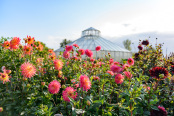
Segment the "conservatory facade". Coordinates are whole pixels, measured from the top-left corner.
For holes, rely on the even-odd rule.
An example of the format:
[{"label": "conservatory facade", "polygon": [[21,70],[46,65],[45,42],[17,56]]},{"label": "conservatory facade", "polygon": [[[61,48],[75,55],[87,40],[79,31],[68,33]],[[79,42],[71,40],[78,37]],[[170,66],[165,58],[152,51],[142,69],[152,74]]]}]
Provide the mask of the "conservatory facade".
[{"label": "conservatory facade", "polygon": [[[92,27],[89,28],[83,31],[82,32],[81,38],[78,39],[66,45],[71,45],[75,44],[79,45],[79,48],[82,49],[88,49],[92,51],[93,53],[93,58],[105,58],[105,55],[108,55],[109,52],[111,56],[115,61],[121,61],[121,59],[127,59],[132,56],[132,53],[126,49],[123,48],[108,40],[101,37],[100,32],[100,31]],[[59,55],[59,53],[64,51],[64,48],[60,47],[62,48],[60,48],[56,50],[55,51],[56,55]],[[97,46],[101,46],[101,50],[100,51],[96,51],[95,49]],[[81,57],[83,58],[86,56],[84,55]]]}]

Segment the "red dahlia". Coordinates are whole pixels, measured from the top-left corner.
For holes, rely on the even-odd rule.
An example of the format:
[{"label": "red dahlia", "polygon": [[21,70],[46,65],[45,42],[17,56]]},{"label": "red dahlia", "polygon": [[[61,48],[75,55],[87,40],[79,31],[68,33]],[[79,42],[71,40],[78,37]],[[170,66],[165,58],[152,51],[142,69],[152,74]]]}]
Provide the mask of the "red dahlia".
[{"label": "red dahlia", "polygon": [[143,40],[142,45],[147,45],[145,46],[149,45],[149,41],[147,40]]},{"label": "red dahlia", "polygon": [[171,70],[172,73],[174,73],[174,65],[172,65],[170,70]]},{"label": "red dahlia", "polygon": [[167,112],[164,107],[158,106],[158,109],[160,110],[153,110],[150,112],[150,116],[167,116]]},{"label": "red dahlia", "polygon": [[160,67],[154,67],[148,71],[150,71],[150,74],[151,76],[157,78],[155,79],[159,79],[160,78],[160,74],[163,74],[165,76],[162,78],[167,78],[168,74],[168,70],[167,72],[166,68]]},{"label": "red dahlia", "polygon": [[142,50],[143,48],[140,44],[138,47],[139,50]]}]

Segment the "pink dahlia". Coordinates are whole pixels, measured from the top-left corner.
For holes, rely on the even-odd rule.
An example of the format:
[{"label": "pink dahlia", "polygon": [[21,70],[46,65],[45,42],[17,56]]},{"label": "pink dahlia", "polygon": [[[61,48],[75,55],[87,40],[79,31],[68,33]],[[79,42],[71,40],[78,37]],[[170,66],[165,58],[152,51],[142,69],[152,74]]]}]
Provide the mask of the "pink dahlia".
[{"label": "pink dahlia", "polygon": [[150,112],[150,116],[167,116],[167,112],[164,107],[158,106],[158,110],[153,110]]},{"label": "pink dahlia", "polygon": [[107,73],[108,73],[113,76],[115,74],[113,72],[108,70]]},{"label": "pink dahlia", "polygon": [[57,94],[59,92],[61,85],[57,80],[54,80],[51,82],[50,83],[48,86],[48,91],[53,94]]},{"label": "pink dahlia", "polygon": [[64,51],[63,55],[64,59],[65,57],[66,59],[70,57],[70,53],[68,51]]},{"label": "pink dahlia", "polygon": [[85,53],[88,57],[93,57],[93,52],[91,50],[87,49],[86,48]]},{"label": "pink dahlia", "polygon": [[74,47],[79,47],[78,44],[73,44]]},{"label": "pink dahlia", "polygon": [[67,45],[66,45],[65,49],[67,50],[65,51],[71,51],[73,48],[73,46],[69,45],[71,46]]},{"label": "pink dahlia", "polygon": [[101,50],[101,46],[97,46],[96,49],[96,51],[100,51]]},{"label": "pink dahlia", "polygon": [[20,68],[21,72],[24,77],[29,78],[33,77],[36,73],[36,69],[34,65],[28,62],[26,62],[22,64]]},{"label": "pink dahlia", "polygon": [[124,70],[128,68],[129,67],[131,66],[127,64],[124,64],[122,68],[122,70]]},{"label": "pink dahlia", "polygon": [[111,69],[112,72],[117,73],[121,72],[122,70],[123,69],[119,66],[115,65],[111,65],[110,69]]},{"label": "pink dahlia", "polygon": [[84,55],[85,54],[85,50],[84,49],[80,49],[77,51],[81,54],[79,55]]},{"label": "pink dahlia", "polygon": [[109,61],[111,65],[114,61],[112,58],[111,58]]},{"label": "pink dahlia", "polygon": [[20,40],[22,40],[18,37],[14,37],[10,42],[10,49],[18,49],[19,48]]},{"label": "pink dahlia", "polygon": [[126,78],[131,79],[132,77],[132,76],[131,72],[127,71],[125,71],[123,72]]},{"label": "pink dahlia", "polygon": [[83,88],[83,92],[84,90],[88,91],[91,87],[91,83],[88,76],[84,75],[81,75],[80,78],[80,87]]},{"label": "pink dahlia", "polygon": [[124,79],[124,76],[121,74],[117,74],[115,77],[115,82],[118,84],[122,84]]},{"label": "pink dahlia", "polygon": [[129,58],[127,62],[129,65],[134,65],[134,59],[133,58]]},{"label": "pink dahlia", "polygon": [[57,59],[55,60],[54,61],[54,66],[56,70],[61,70],[63,66],[63,62],[61,60]]},{"label": "pink dahlia", "polygon": [[70,101],[69,97],[73,99],[75,99],[77,97],[77,93],[75,89],[71,87],[68,87],[63,91],[62,96],[64,100],[65,101],[70,102]]}]

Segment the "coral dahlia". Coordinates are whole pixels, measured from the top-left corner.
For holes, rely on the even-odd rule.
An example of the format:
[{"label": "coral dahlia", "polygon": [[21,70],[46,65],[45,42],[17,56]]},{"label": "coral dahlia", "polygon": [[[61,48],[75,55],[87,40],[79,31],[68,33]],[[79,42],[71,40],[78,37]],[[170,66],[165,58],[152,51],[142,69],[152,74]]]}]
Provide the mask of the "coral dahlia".
[{"label": "coral dahlia", "polygon": [[134,65],[134,61],[133,58],[129,58],[127,61],[127,62],[130,66],[133,65]]},{"label": "coral dahlia", "polygon": [[10,42],[8,41],[4,41],[3,46],[4,48],[9,49],[10,47]]},{"label": "coral dahlia", "polygon": [[63,62],[61,60],[57,59],[54,61],[54,66],[56,70],[61,70],[63,66]]},{"label": "coral dahlia", "polygon": [[8,74],[5,72],[4,73],[0,73],[0,80],[4,81],[3,82],[4,85],[4,82],[10,82]]},{"label": "coral dahlia", "polygon": [[53,94],[57,94],[59,92],[61,85],[57,80],[54,80],[51,82],[50,83],[48,86],[48,91]]},{"label": "coral dahlia", "polygon": [[18,49],[19,48],[20,40],[22,40],[18,37],[14,37],[10,42],[10,49]]},{"label": "coral dahlia", "polygon": [[36,69],[34,65],[28,62],[26,62],[22,64],[20,68],[21,72],[24,77],[29,78],[33,77],[36,73]]},{"label": "coral dahlia", "polygon": [[131,72],[127,71],[125,71],[123,72],[126,78],[131,79],[132,77],[132,76]]},{"label": "coral dahlia", "polygon": [[77,51],[81,54],[79,55],[84,55],[85,54],[85,50],[84,49],[80,49]]},{"label": "coral dahlia", "polygon": [[63,55],[64,59],[65,57],[66,59],[70,57],[70,53],[68,51],[64,51]]},{"label": "coral dahlia", "polygon": [[64,100],[65,101],[70,102],[70,101],[69,97],[73,99],[75,99],[77,97],[77,93],[75,89],[71,87],[68,87],[63,91],[62,96]]},{"label": "coral dahlia", "polygon": [[84,75],[81,75],[80,78],[80,87],[83,88],[83,92],[84,90],[88,91],[91,87],[91,83],[88,76]]},{"label": "coral dahlia", "polygon": [[71,51],[73,48],[73,46],[69,45],[71,46],[67,45],[66,45],[65,49],[67,50],[65,51]]}]

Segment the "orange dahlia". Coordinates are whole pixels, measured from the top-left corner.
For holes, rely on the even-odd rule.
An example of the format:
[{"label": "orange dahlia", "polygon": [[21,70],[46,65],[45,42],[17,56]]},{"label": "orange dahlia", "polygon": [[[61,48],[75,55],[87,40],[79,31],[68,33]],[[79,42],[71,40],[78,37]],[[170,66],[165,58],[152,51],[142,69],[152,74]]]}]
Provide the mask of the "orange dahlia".
[{"label": "orange dahlia", "polygon": [[27,39],[25,39],[25,43],[28,43],[29,45],[33,44],[35,40],[33,36],[33,38],[30,38],[32,37],[27,35]]},{"label": "orange dahlia", "polygon": [[32,47],[30,45],[26,45],[26,47],[25,45],[23,49],[24,53],[25,54],[31,55],[32,51]]},{"label": "orange dahlia", "polygon": [[63,66],[63,62],[61,60],[57,59],[54,61],[54,66],[56,70],[61,70]]},{"label": "orange dahlia", "polygon": [[10,42],[8,41],[4,41],[3,46],[4,48],[9,49],[10,47]]},{"label": "orange dahlia", "polygon": [[22,64],[20,68],[21,71],[23,76],[27,78],[29,78],[33,77],[36,73],[36,69],[34,65],[28,62],[26,62]]},{"label": "orange dahlia", "polygon": [[20,40],[22,40],[18,37],[14,37],[10,42],[10,48],[13,49],[18,49],[19,48]]}]

